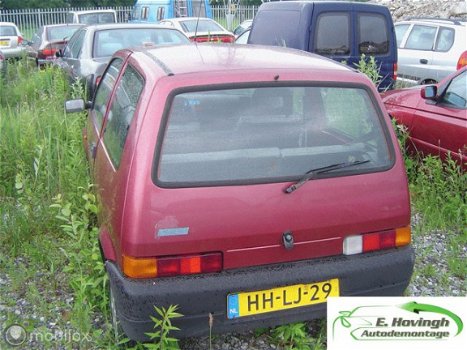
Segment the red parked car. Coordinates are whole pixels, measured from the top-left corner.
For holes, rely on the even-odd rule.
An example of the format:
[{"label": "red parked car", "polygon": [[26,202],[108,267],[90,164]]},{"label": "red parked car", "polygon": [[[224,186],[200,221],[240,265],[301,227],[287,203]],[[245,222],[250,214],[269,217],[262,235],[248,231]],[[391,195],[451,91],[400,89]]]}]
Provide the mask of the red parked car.
[{"label": "red parked car", "polygon": [[[401,295],[408,284],[413,270],[414,256],[411,245],[409,196],[404,166],[395,135],[376,89],[365,76],[335,62],[307,53],[281,48],[224,44],[193,44],[149,49],[124,49],[114,54],[99,84],[89,110],[84,139],[100,204],[99,238],[110,282],[112,314],[115,328],[121,327],[130,339],[147,340],[145,333],[153,329],[154,306],[178,305],[183,317],[174,321],[181,331],[173,333],[176,338],[209,334],[208,317],[213,316],[213,333],[281,324],[325,316],[327,297],[342,295]],[[84,109],[88,104],[81,99],[66,102],[68,112]]]},{"label": "red parked car", "polygon": [[449,153],[466,171],[467,167],[467,67],[464,67],[446,78],[437,85],[421,86],[407,89],[395,90],[383,94],[383,101],[389,113],[397,122],[406,126],[409,134],[408,150],[414,153],[418,152],[424,155],[432,154],[445,159]]}]

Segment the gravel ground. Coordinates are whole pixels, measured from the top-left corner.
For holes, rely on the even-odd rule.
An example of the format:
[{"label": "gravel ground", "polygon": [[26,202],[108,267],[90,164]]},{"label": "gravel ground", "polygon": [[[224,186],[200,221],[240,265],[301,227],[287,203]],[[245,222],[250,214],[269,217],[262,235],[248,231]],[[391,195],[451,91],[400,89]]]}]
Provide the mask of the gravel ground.
[{"label": "gravel ground", "polygon": [[[34,278],[26,280],[23,288],[12,288],[12,283],[15,283],[16,276],[9,276],[0,271],[0,323],[2,330],[13,321],[24,326],[30,326],[29,332],[37,333],[37,329],[50,334],[59,339],[64,339],[74,333],[70,318],[71,309],[74,299],[69,288],[63,288],[66,284],[66,279],[64,275],[54,275],[53,278],[59,286],[54,294],[39,294],[39,298],[45,299],[49,307],[44,311],[44,303],[32,301],[26,298],[26,291],[32,286],[40,286],[51,282],[51,274],[38,271]],[[433,273],[415,274],[406,294],[414,296],[465,296],[467,288],[465,279],[454,276],[449,271],[447,260],[447,235],[439,231],[434,231],[424,235],[415,235],[413,244],[417,253],[415,271],[423,271],[428,266],[432,266]],[[268,332],[261,335],[255,335],[251,332],[239,333],[213,336],[212,343],[212,349],[227,350],[264,350],[279,349],[273,342]],[[192,350],[210,349],[208,337],[192,338],[181,341],[181,349]],[[50,349],[51,342],[44,344],[36,335],[23,347],[18,347],[14,349]],[[307,323],[311,334],[315,333],[319,327],[316,321]],[[104,327],[105,323],[102,317],[97,316],[94,322],[94,327]],[[53,349],[69,349],[71,345],[54,345]],[[463,247],[461,257],[467,262],[467,247]],[[20,258],[15,263],[21,268],[27,263]],[[0,342],[0,349],[2,349],[2,342]]]}]

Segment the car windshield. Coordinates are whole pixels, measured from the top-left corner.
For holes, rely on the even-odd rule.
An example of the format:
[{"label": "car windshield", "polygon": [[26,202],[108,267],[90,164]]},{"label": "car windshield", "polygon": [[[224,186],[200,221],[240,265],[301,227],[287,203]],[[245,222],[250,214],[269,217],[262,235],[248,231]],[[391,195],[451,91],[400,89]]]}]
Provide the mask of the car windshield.
[{"label": "car windshield", "polygon": [[80,26],[66,26],[62,27],[51,27],[47,28],[47,37],[49,41],[54,41],[67,39],[71,37],[74,33],[76,30],[80,28]]},{"label": "car windshield", "polygon": [[1,27],[0,25],[0,36],[15,36],[17,35],[15,27],[11,26],[2,25]]},{"label": "car windshield", "polygon": [[79,23],[88,24],[98,24],[115,23],[115,18],[113,13],[89,13],[87,14],[83,14],[79,15]]},{"label": "car windshield", "polygon": [[93,57],[95,58],[111,56],[115,52],[121,49],[149,44],[153,44],[158,46],[180,44],[189,43],[189,40],[179,31],[167,28],[149,28],[145,27],[139,28],[128,28],[123,28],[98,31],[95,35],[93,49]]},{"label": "car windshield", "polygon": [[392,162],[392,149],[388,146],[387,137],[382,126],[382,114],[365,89],[344,87],[323,87],[296,86],[292,87],[258,87],[181,93],[175,96],[170,107],[164,138],[155,160],[156,174],[155,182],[162,186],[175,187],[197,186],[233,183],[268,183],[300,178],[311,169],[342,163],[354,162],[359,165],[325,173],[323,177],[374,171],[388,167]]},{"label": "car windshield", "polygon": [[[189,20],[181,21],[180,23],[182,27],[185,32],[206,32],[223,31],[223,28],[215,22],[213,21],[200,19],[199,21],[197,20]],[[197,24],[198,21],[198,26]]]}]

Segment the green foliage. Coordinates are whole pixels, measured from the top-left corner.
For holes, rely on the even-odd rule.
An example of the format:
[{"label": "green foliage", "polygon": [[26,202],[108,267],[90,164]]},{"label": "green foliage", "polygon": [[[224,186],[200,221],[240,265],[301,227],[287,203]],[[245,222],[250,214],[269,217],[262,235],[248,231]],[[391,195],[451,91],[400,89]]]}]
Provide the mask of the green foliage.
[{"label": "green foliage", "polygon": [[176,312],[179,306],[175,305],[170,305],[167,309],[163,307],[159,308],[155,306],[154,308],[159,317],[151,316],[151,319],[154,323],[154,329],[157,331],[150,333],[146,333],[154,343],[150,344],[144,344],[146,349],[159,350],[175,350],[179,349],[178,340],[175,338],[169,336],[169,333],[180,329],[172,325],[172,320],[184,316],[181,314]]},{"label": "green foliage", "polygon": [[[326,348],[321,332],[317,336],[313,337],[308,333],[306,323],[295,323],[293,324],[287,324],[276,327],[272,332],[272,336],[275,343],[285,350],[321,350]],[[322,327],[321,330],[324,331],[325,327]]]},{"label": "green foliage", "polygon": [[358,63],[355,64],[357,70],[363,73],[368,76],[368,77],[376,86],[380,83],[381,75],[379,74],[380,70],[380,69],[377,64],[374,56],[370,56],[368,57],[364,54],[362,54]]}]

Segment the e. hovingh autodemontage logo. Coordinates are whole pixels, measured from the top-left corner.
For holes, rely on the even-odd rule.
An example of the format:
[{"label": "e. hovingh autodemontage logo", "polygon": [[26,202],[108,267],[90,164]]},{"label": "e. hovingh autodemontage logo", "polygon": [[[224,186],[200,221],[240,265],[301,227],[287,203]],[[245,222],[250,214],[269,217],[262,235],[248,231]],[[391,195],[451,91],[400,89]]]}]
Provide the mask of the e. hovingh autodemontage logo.
[{"label": "e. hovingh autodemontage logo", "polygon": [[[405,344],[420,342],[427,344],[436,343],[445,350],[444,345],[453,340],[457,343],[465,336],[463,316],[461,312],[465,306],[465,298],[459,298],[459,303],[457,307],[446,306],[433,303],[415,301],[408,298],[399,298],[405,303],[391,304],[384,304],[366,303],[364,297],[361,304],[356,306],[354,300],[349,304],[347,309],[341,307],[345,305],[340,302],[337,309],[332,310],[333,314],[328,314],[328,345],[350,342],[360,346],[366,343],[398,345],[399,349],[405,348]],[[371,299],[378,301],[378,298],[366,298]],[[380,301],[384,301],[383,297]]]}]

